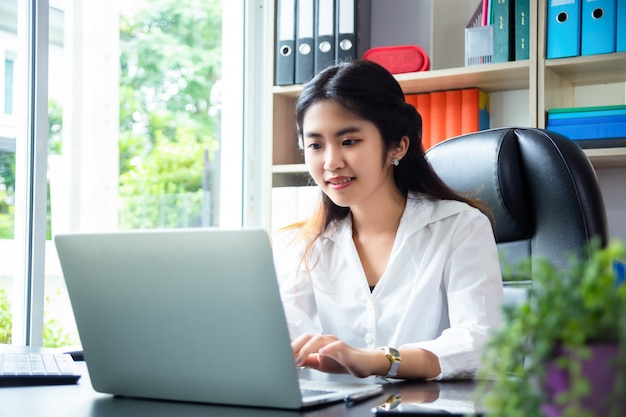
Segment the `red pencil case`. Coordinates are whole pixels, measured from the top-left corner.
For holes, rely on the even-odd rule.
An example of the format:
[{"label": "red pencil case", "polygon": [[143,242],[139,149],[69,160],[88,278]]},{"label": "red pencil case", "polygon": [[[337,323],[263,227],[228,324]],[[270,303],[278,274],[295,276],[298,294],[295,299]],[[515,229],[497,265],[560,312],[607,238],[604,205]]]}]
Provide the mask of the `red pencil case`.
[{"label": "red pencil case", "polygon": [[393,74],[426,71],[430,69],[430,63],[429,58],[425,51],[420,47],[416,45],[403,45],[401,46],[394,46],[374,47],[365,52],[363,58],[373,61],[384,67]]}]

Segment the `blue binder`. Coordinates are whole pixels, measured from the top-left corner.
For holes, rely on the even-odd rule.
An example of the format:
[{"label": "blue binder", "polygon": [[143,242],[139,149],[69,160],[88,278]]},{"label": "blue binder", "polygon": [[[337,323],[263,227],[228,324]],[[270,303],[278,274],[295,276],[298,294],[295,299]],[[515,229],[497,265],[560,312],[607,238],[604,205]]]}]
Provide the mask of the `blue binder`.
[{"label": "blue binder", "polygon": [[547,39],[546,58],[550,59],[555,58],[578,56],[580,55],[581,23],[581,0],[549,0],[547,4]]},{"label": "blue binder", "polygon": [[[622,123],[626,123],[626,115],[619,115],[615,116],[608,116],[586,117],[575,118],[565,119],[549,119],[546,125],[548,129],[555,126],[587,125],[592,125],[599,126],[609,124]],[[625,138],[626,136],[626,131],[622,133]]]},{"label": "blue binder", "polygon": [[617,0],[616,11],[617,18],[616,19],[616,52],[626,52],[626,0]]},{"label": "blue binder", "polygon": [[276,6],[276,23],[275,21],[276,35],[275,68],[275,85],[289,85],[294,84],[295,76],[295,0],[278,0]]},{"label": "blue binder", "polygon": [[296,45],[295,68],[295,84],[302,84],[307,82],[313,78],[315,61],[314,59],[315,43],[314,37],[315,19],[315,9],[314,0],[296,0]]},{"label": "blue binder", "polygon": [[589,55],[615,52],[616,40],[616,0],[582,0],[582,19],[581,23],[582,27],[581,36],[581,55]]},{"label": "blue binder", "polygon": [[599,124],[583,124],[551,125],[547,125],[545,129],[562,134],[572,140],[590,140],[616,138],[626,138],[626,121],[618,121]]}]

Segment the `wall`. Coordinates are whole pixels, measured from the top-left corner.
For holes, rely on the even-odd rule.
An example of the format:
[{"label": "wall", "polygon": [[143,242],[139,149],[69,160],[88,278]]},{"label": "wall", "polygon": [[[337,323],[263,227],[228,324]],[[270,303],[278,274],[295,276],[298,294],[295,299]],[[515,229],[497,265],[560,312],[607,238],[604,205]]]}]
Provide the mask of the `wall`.
[{"label": "wall", "polygon": [[611,238],[619,238],[626,243],[626,168],[605,168],[596,170],[601,187],[608,218],[609,232]]},{"label": "wall", "polygon": [[477,7],[479,0],[468,1],[446,0],[371,0],[371,46],[417,45],[423,48],[429,56],[432,69],[439,69],[460,67],[464,66],[464,28]]}]

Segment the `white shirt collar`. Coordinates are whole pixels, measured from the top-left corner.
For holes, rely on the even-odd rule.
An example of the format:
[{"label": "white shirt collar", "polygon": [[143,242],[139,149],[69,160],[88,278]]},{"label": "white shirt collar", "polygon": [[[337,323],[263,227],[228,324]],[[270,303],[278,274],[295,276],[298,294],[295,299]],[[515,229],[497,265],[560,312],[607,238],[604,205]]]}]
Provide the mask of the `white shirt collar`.
[{"label": "white shirt collar", "polygon": [[[399,235],[396,239],[405,239],[432,223],[436,222],[459,213],[470,209],[470,206],[462,202],[451,200],[440,200],[423,193],[410,193],[403,212],[398,230]],[[322,235],[323,238],[331,240],[338,244],[342,244],[345,239],[352,239],[352,218],[349,214],[347,217],[341,220],[333,222]]]}]

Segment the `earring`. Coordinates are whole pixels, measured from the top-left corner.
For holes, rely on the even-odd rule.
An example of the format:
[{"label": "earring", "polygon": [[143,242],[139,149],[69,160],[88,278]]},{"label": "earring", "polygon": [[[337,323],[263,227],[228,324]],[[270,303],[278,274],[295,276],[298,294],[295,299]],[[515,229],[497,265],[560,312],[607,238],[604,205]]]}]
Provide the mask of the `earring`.
[{"label": "earring", "polygon": [[393,157],[392,160],[392,164],[397,167],[398,165],[399,167],[399,160],[395,157]]}]

